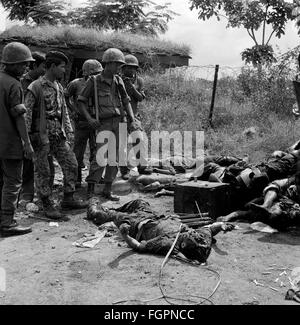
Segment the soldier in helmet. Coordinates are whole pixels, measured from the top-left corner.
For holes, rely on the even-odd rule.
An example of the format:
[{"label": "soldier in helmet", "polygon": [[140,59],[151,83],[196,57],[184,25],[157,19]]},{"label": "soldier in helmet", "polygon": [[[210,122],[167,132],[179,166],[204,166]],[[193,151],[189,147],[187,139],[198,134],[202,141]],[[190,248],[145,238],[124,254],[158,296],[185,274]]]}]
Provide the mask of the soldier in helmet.
[{"label": "soldier in helmet", "polygon": [[64,177],[64,198],[60,206],[65,210],[80,209],[87,205],[83,202],[75,200],[74,196],[78,165],[75,155],[72,151],[68,142],[73,136],[73,131],[65,101],[63,88],[59,81],[64,75],[68,59],[62,52],[51,51],[46,54],[46,74],[29,85],[25,100],[25,105],[28,110],[27,117],[27,124],[31,131],[31,138],[35,153],[35,167],[36,177],[35,177],[37,192],[42,202],[46,217],[53,219],[61,219],[62,215],[55,206],[51,199],[52,189],[50,182],[51,174],[48,159],[48,155],[54,156],[57,160],[62,170]]},{"label": "soldier in helmet", "polygon": [[32,159],[33,152],[26,126],[24,115],[26,111],[24,104],[23,92],[20,80],[26,69],[29,63],[34,61],[28,47],[21,43],[13,42],[5,46],[2,53],[1,63],[3,64],[3,68],[0,72],[0,170],[0,187],[1,191],[0,202],[0,233],[5,236],[25,234],[31,232],[31,228],[27,227],[20,227],[14,219],[18,196],[22,183],[22,176],[23,154],[27,159]]},{"label": "soldier in helmet", "polygon": [[[95,131],[90,128],[84,116],[80,114],[79,110],[77,106],[77,99],[79,95],[85,86],[87,81],[90,76],[99,74],[104,70],[100,62],[96,60],[91,59],[84,62],[82,69],[83,73],[83,78],[76,79],[69,83],[67,87],[65,95],[67,104],[74,117],[75,123],[75,135],[74,150],[78,164],[78,177],[76,186],[79,187],[81,186],[82,178],[82,170],[84,155],[86,149],[87,141],[89,141],[90,155],[90,162],[92,161],[96,150],[96,140]],[[88,107],[90,115],[95,119],[95,110],[93,106],[89,105]]]},{"label": "soldier in helmet", "polygon": [[[138,111],[138,103],[145,99],[144,86],[144,82],[142,78],[136,74],[139,67],[139,63],[137,58],[133,55],[130,54],[125,56],[125,64],[122,68],[122,78],[124,82],[126,90],[130,98],[133,111],[135,118],[140,119]],[[152,170],[148,164],[145,155],[146,150],[144,142],[142,140],[142,133],[141,133],[135,145],[134,143],[134,149],[139,143],[139,152],[136,152],[136,157],[139,161],[138,170],[140,174],[151,174]],[[130,168],[127,166],[122,166],[120,169],[122,177],[125,181],[129,179]],[[128,127],[128,132],[137,131],[139,130],[133,130]],[[139,131],[143,131],[141,127]]]},{"label": "soldier in helmet", "polygon": [[[125,63],[125,59],[123,54],[119,49],[111,48],[104,52],[102,60],[104,66],[104,70],[101,74],[89,79],[86,86],[78,98],[80,109],[84,115],[90,127],[98,131],[103,136],[105,132],[109,134],[108,143],[108,149],[114,151],[116,155],[110,155],[107,164],[103,157],[94,157],[90,167],[89,175],[86,180],[88,184],[88,192],[90,195],[94,193],[94,186],[101,181],[104,169],[105,169],[103,197],[110,200],[119,201],[118,197],[112,195],[111,190],[113,181],[115,180],[118,170],[119,131],[119,126],[122,116],[122,108],[125,108],[129,122],[134,125],[136,123],[130,103],[130,99],[126,91],[123,81],[118,75],[119,70]],[[95,105],[96,111],[96,116],[100,118],[98,120],[89,115],[88,106],[90,98]],[[101,153],[104,143],[98,143],[98,153]]]}]

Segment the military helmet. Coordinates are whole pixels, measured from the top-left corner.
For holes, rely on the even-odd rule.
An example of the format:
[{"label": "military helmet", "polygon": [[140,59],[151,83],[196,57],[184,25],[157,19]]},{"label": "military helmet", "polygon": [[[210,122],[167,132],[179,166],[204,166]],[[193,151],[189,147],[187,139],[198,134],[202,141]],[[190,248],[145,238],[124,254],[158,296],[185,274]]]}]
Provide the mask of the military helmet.
[{"label": "military helmet", "polygon": [[125,62],[127,66],[139,67],[139,63],[137,58],[133,55],[129,54],[125,56]]},{"label": "military helmet", "polygon": [[2,56],[1,63],[6,64],[14,64],[26,62],[33,62],[35,61],[32,56],[30,49],[24,44],[19,42],[11,42],[4,47],[2,52]]},{"label": "military helmet", "polygon": [[102,59],[103,63],[115,62],[119,62],[120,63],[125,64],[125,58],[123,53],[118,49],[114,48],[111,48],[107,50],[103,53],[103,55]]},{"label": "military helmet", "polygon": [[101,64],[98,60],[90,59],[85,61],[82,67],[84,77],[85,76],[89,76],[95,74],[97,74],[103,71],[103,68]]}]

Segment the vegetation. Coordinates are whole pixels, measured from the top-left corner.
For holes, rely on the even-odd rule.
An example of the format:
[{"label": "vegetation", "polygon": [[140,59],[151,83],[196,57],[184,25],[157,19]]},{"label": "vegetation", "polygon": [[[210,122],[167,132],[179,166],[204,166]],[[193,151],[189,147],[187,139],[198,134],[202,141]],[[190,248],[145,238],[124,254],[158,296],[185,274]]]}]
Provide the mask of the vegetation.
[{"label": "vegetation", "polygon": [[1,0],[1,3],[5,9],[5,10],[9,12],[8,18],[12,20],[19,20],[28,23],[30,19],[36,24],[46,23],[51,24],[56,24],[61,22],[65,22],[66,16],[64,12],[66,8],[62,1],[54,0]]},{"label": "vegetation", "polygon": [[[294,57],[291,56],[263,70],[260,76],[255,69],[249,67],[244,69],[235,77],[220,78],[217,92],[215,109],[213,119],[213,128],[207,128],[212,89],[212,82],[203,79],[193,80],[187,80],[185,74],[173,76],[169,73],[163,75],[157,74],[150,74],[144,75],[147,92],[147,99],[140,108],[147,134],[152,130],[165,130],[171,132],[177,130],[185,131],[205,130],[205,149],[211,153],[241,156],[249,155],[250,161],[255,162],[263,160],[275,150],[284,150],[300,138],[298,123],[292,113],[292,107],[296,100],[293,91],[292,81],[296,73],[290,62],[294,62]],[[252,134],[243,131],[253,127],[257,131]]]},{"label": "vegetation", "polygon": [[68,16],[71,22],[85,27],[98,27],[100,28],[126,31],[131,33],[135,33],[156,36],[160,33],[165,33],[168,28],[168,22],[177,14],[169,9],[169,4],[159,5],[150,0],[122,0],[114,2],[107,0],[97,1],[93,0],[89,0],[87,6],[78,8],[69,12]]},{"label": "vegetation", "polygon": [[228,27],[237,28],[243,28],[247,30],[249,36],[254,43],[254,47],[245,49],[242,53],[242,59],[247,63],[251,63],[255,66],[274,62],[275,58],[273,48],[270,43],[274,35],[278,38],[285,34],[285,28],[288,21],[295,19],[295,9],[293,13],[295,5],[287,1],[279,0],[261,0],[257,1],[233,0],[190,0],[191,4],[191,10],[195,9],[199,11],[198,19],[206,20],[216,16],[219,21],[224,15],[228,22]]},{"label": "vegetation", "polygon": [[45,44],[56,44],[64,46],[81,46],[84,48],[88,48],[95,49],[96,47],[100,49],[106,49],[110,47],[116,47],[131,52],[140,52],[145,54],[162,53],[171,54],[190,55],[190,49],[188,46],[174,43],[166,40],[120,32],[106,32],[95,29],[66,26],[45,26],[34,27],[26,26],[15,26],[5,31],[0,35],[0,39],[9,39],[11,38],[23,40],[27,44],[34,44],[38,45]]},{"label": "vegetation", "polygon": [[108,30],[123,31],[151,36],[157,36],[164,33],[168,30],[168,23],[177,14],[169,9],[169,3],[158,5],[154,2],[150,0],[120,0],[116,1],[106,0],[88,0],[79,7],[74,9],[67,5],[67,1],[49,0],[28,0],[24,1],[16,0],[0,0],[5,9],[9,12],[9,19],[15,19],[36,25],[41,25],[46,23],[51,25],[66,24],[91,28],[100,28],[104,30]]}]

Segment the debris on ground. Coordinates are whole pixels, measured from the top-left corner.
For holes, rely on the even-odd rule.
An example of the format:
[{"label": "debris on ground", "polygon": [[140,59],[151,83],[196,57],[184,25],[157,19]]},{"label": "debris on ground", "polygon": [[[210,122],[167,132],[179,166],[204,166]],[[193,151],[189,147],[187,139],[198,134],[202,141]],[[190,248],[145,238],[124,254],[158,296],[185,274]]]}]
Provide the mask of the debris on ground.
[{"label": "debris on ground", "polygon": [[86,234],[81,238],[75,242],[74,241],[73,246],[85,248],[94,248],[105,236],[107,232],[107,230],[105,229],[101,231],[97,231],[94,235],[90,234]]},{"label": "debris on ground", "polygon": [[51,227],[59,227],[59,224],[56,222],[50,222],[49,225]]},{"label": "debris on ground", "polygon": [[259,283],[256,279],[252,281],[254,282],[253,283],[257,286],[265,287],[265,285],[261,283]]},{"label": "debris on ground", "polygon": [[174,193],[174,191],[169,191],[164,189],[162,190],[161,191],[156,193],[155,196],[155,198],[158,198],[162,196],[172,196],[176,195]]},{"label": "debris on ground", "polygon": [[278,230],[277,230],[273,228],[268,225],[261,222],[255,222],[250,225],[250,228],[257,231],[265,233],[273,234],[274,233],[278,233]]}]

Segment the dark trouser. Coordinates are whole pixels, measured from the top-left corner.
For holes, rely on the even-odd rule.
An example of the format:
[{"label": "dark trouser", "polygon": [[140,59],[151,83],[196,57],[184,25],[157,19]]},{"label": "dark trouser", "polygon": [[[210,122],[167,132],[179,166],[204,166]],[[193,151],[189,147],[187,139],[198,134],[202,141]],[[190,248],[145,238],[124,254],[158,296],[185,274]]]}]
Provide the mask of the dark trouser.
[{"label": "dark trouser", "polygon": [[[112,184],[115,179],[117,175],[118,171],[118,164],[119,138],[119,124],[121,120],[120,116],[107,119],[102,119],[100,122],[99,134],[98,132],[97,141],[100,133],[106,131],[110,132],[111,136],[108,140],[108,150],[116,154],[112,157],[108,157],[106,162],[100,154],[98,158],[96,157],[106,143],[97,143],[97,155],[94,155],[93,161],[91,162],[89,174],[87,178],[86,177],[86,182],[95,184],[100,182],[104,169],[105,169],[104,183],[108,184]],[[97,163],[97,159],[101,162],[101,166]]]},{"label": "dark trouser", "polygon": [[87,141],[89,141],[90,155],[90,162],[92,162],[94,158],[96,151],[96,138],[95,131],[90,129],[87,124],[86,122],[78,121],[77,123],[76,121],[75,134],[74,148],[73,150],[75,154],[78,164],[78,179],[77,181],[81,183],[82,179],[81,178],[81,167],[83,166],[84,162],[84,156],[87,144]]},{"label": "dark trouser", "polygon": [[[136,130],[132,130],[128,123],[127,127],[127,131],[130,135],[133,131],[139,137],[131,146],[131,148],[127,148],[125,149],[132,149],[134,154],[134,157],[139,163],[137,167],[139,172],[148,167],[148,162],[146,158],[147,148],[146,150],[146,145],[144,140],[143,129]],[[131,168],[130,163],[129,164],[128,161],[126,166],[121,166],[120,169],[122,175],[124,175],[130,172]],[[127,151],[126,153],[128,157],[130,161],[130,156]]]},{"label": "dark trouser", "polygon": [[224,177],[225,168],[218,165],[218,164],[213,163],[209,163],[204,165],[204,169],[203,174],[200,178],[202,180],[206,181],[208,180],[210,175],[213,174],[217,174],[215,175],[219,177],[222,179],[223,175]]},{"label": "dark trouser", "polygon": [[37,192],[40,198],[46,198],[52,195],[52,187],[51,180],[52,176],[48,157],[50,155],[56,158],[62,170],[64,178],[64,193],[71,193],[75,192],[75,184],[77,177],[77,172],[78,166],[76,158],[70,147],[65,140],[61,140],[56,142],[50,142],[50,146],[48,145],[41,146],[40,148],[35,149],[36,158],[35,163],[35,177]]},{"label": "dark trouser", "polygon": [[22,172],[23,160],[7,159],[0,159],[0,187],[1,191],[0,208],[1,206],[0,225],[3,226],[10,226],[13,221],[15,211],[17,204],[19,192],[21,188],[22,182]]},{"label": "dark trouser", "polygon": [[[22,184],[21,195],[20,199],[31,201],[34,199],[34,165],[33,161],[25,158],[23,160],[23,177]],[[54,183],[55,171],[53,160],[53,157],[49,155],[48,157],[48,161],[51,175],[50,180],[50,186],[52,187]]]}]

